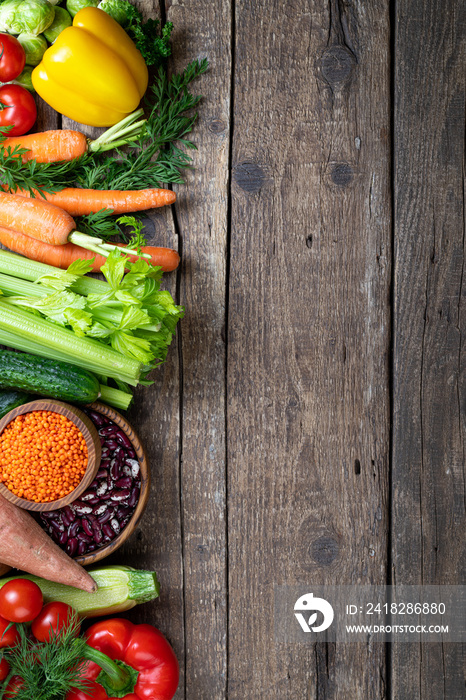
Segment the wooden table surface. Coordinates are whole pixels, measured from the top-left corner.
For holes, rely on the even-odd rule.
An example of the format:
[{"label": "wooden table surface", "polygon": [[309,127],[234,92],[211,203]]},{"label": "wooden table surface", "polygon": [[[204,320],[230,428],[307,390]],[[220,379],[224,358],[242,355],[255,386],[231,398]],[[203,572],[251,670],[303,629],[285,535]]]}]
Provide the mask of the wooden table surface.
[{"label": "wooden table surface", "polygon": [[[139,389],[129,415],[148,451],[154,480],[149,506],[138,530],[112,560],[157,570],[162,586],[161,600],[132,610],[131,619],[156,623],[170,639],[180,660],[182,678],[176,700],[302,700],[458,700],[463,696],[460,644],[283,644],[274,629],[274,586],[302,584],[464,583],[465,330],[464,239],[465,7],[462,0],[327,0],[173,0],[160,9],[156,0],[142,0],[140,8],[174,22],[172,68],[207,55],[211,70],[197,82],[196,91],[205,95],[195,132],[194,169],[177,189],[177,205],[151,215],[147,225],[154,243],[178,248],[183,262],[165,281],[187,313],[154,386]],[[69,124],[41,105],[40,123],[44,129]]]}]

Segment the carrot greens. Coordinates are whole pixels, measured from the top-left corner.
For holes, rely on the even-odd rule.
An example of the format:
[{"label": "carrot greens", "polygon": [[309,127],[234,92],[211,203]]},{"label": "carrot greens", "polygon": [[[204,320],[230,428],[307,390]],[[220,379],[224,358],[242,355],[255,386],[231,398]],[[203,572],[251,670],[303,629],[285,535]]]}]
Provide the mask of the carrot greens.
[{"label": "carrot greens", "polygon": [[128,190],[161,187],[165,184],[183,182],[182,171],[191,166],[192,160],[187,151],[194,149],[195,145],[188,137],[198,116],[194,111],[202,98],[189,91],[190,84],[208,69],[207,59],[193,61],[180,73],[168,77],[164,67],[160,67],[147,93],[145,108],[147,115],[145,124],[141,126],[142,130],[124,150],[118,148],[118,140],[112,144],[116,149],[110,154],[98,150],[99,140],[95,140],[89,152],[70,161],[59,161],[47,163],[40,163],[32,159],[22,163],[22,156],[28,151],[18,146],[1,148],[6,135],[0,135],[0,184],[13,193],[17,188],[24,189],[32,193],[34,189],[42,193],[53,193],[68,187],[76,187],[105,190]]}]

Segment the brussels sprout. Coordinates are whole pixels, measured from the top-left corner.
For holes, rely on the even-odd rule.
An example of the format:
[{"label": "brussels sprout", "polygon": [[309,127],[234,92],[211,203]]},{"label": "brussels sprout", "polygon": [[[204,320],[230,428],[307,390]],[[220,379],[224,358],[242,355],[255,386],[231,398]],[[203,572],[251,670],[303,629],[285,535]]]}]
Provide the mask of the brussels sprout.
[{"label": "brussels sprout", "polygon": [[35,66],[39,64],[45,51],[48,46],[46,39],[41,35],[36,36],[30,33],[23,32],[16,37],[24,49],[26,54],[26,64],[28,65]]},{"label": "brussels sprout", "polygon": [[19,15],[18,9],[23,0],[7,0],[0,5],[0,31],[12,34],[17,34],[22,30],[17,28],[16,16]]},{"label": "brussels sprout", "polygon": [[11,83],[17,84],[25,88],[31,92],[35,92],[32,82],[31,74],[34,67],[30,65],[26,65],[21,74],[14,79]]},{"label": "brussels sprout", "polygon": [[55,7],[55,16],[54,20],[50,26],[44,31],[44,35],[48,42],[53,43],[59,35],[64,29],[72,24],[72,20],[71,16],[68,11],[64,8],[60,7]]},{"label": "brussels sprout", "polygon": [[103,10],[108,14],[124,28],[128,26],[131,20],[129,14],[131,4],[126,0],[103,0],[98,4],[98,8]]},{"label": "brussels sprout", "polygon": [[82,9],[89,6],[93,7],[97,7],[99,0],[67,0],[66,4],[66,8],[70,15],[73,17]]},{"label": "brussels sprout", "polygon": [[19,34],[23,32],[27,32],[36,35],[42,33],[53,21],[55,9],[47,0],[6,0],[0,7],[0,31],[5,31],[12,34]]}]

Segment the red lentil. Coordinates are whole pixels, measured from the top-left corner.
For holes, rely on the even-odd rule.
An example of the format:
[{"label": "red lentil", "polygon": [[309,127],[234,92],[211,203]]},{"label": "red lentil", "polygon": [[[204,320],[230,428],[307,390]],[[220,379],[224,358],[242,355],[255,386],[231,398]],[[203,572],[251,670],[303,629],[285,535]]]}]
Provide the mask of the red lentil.
[{"label": "red lentil", "polygon": [[63,415],[50,411],[32,411],[17,417],[9,423],[0,436],[0,481],[13,493],[19,497],[39,503],[48,502],[59,499],[73,491],[83,478],[88,462],[88,451],[84,437],[75,424]]}]

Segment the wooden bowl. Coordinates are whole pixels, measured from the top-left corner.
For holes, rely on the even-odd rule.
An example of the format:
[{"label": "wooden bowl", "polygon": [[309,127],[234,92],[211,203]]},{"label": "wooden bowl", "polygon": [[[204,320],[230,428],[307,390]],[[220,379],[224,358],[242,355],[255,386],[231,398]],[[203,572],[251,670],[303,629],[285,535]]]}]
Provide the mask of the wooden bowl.
[{"label": "wooden bowl", "polygon": [[133,533],[146,507],[149,495],[150,487],[150,471],[146,453],[134,429],[128,421],[118,412],[114,409],[106,405],[96,402],[89,407],[115,423],[125,434],[131,442],[139,463],[141,483],[138,502],[130,519],[119,535],[110,542],[97,549],[90,553],[74,557],[75,560],[82,565],[89,565],[94,564],[116,551]]},{"label": "wooden bowl", "polygon": [[93,481],[100,465],[101,453],[101,445],[99,435],[92,421],[79,409],[74,406],[52,399],[39,399],[13,409],[0,420],[0,435],[10,422],[20,415],[34,411],[50,411],[63,415],[74,423],[83,435],[88,449],[88,463],[86,471],[79,485],[71,492],[65,496],[54,501],[39,503],[24,499],[13,494],[4,484],[0,482],[0,493],[8,500],[18,506],[29,511],[42,512],[51,511],[68,505],[82,494]]}]

